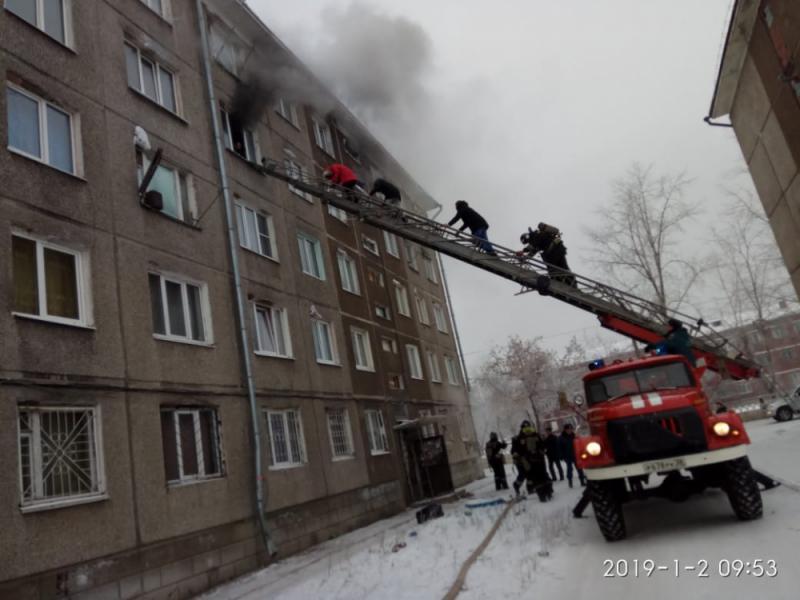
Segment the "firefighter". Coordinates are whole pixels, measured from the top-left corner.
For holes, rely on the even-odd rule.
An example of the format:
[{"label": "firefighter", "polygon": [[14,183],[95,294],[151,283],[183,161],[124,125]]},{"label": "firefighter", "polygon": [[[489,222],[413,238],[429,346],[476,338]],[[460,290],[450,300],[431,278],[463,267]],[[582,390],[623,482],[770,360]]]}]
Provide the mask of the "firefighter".
[{"label": "firefighter", "polygon": [[400,190],[394,184],[383,178],[379,178],[374,181],[371,191],[369,193],[370,196],[374,196],[380,193],[388,204],[399,205],[402,199]]},{"label": "firefighter", "polygon": [[463,232],[468,226],[473,237],[477,238],[476,246],[491,256],[497,256],[492,244],[488,241],[487,232],[489,226],[486,220],[476,211],[470,207],[465,200],[460,200],[455,203],[456,210],[456,214],[446,225],[453,226],[459,219],[463,222],[458,232]]},{"label": "firefighter", "polygon": [[527,254],[532,257],[539,253],[546,264],[550,277],[573,287],[577,287],[575,278],[568,265],[566,258],[567,250],[562,240],[560,231],[555,227],[540,222],[536,230],[530,228],[520,236],[520,241],[524,244],[524,248],[517,252],[518,257]]},{"label": "firefighter", "polygon": [[569,487],[573,488],[573,468],[577,471],[581,487],[586,485],[583,469],[577,468],[575,458],[574,445],[575,433],[572,425],[568,423],[564,425],[559,441],[560,445],[561,455],[563,459],[567,464],[567,478]]},{"label": "firefighter", "polygon": [[497,433],[491,431],[490,439],[486,444],[485,450],[488,464],[493,469],[496,489],[497,490],[509,489],[506,476],[504,456],[501,451],[507,447],[507,443],[498,439]]},{"label": "firefighter", "polygon": [[645,351],[655,351],[666,354],[674,354],[684,356],[692,366],[696,366],[696,358],[691,348],[691,339],[688,331],[680,320],[671,317],[668,321],[669,328],[665,336],[664,341],[656,344],[649,344],[645,346]]},{"label": "firefighter", "polygon": [[564,475],[561,463],[561,456],[559,440],[558,436],[553,431],[551,427],[546,427],[545,450],[547,458],[549,473],[552,480],[555,482],[556,478],[554,466],[557,467],[560,482],[564,480]]},{"label": "firefighter", "polygon": [[354,171],[344,164],[338,163],[333,163],[326,168],[323,173],[323,177],[331,183],[348,189],[355,190],[361,187],[361,183]]},{"label": "firefighter", "polygon": [[553,498],[553,492],[552,483],[547,474],[545,464],[544,443],[529,421],[525,420],[521,425],[519,434],[512,441],[512,454],[519,471],[518,476],[513,485],[516,495],[519,496],[521,486],[524,481],[529,495],[536,493],[542,503]]}]

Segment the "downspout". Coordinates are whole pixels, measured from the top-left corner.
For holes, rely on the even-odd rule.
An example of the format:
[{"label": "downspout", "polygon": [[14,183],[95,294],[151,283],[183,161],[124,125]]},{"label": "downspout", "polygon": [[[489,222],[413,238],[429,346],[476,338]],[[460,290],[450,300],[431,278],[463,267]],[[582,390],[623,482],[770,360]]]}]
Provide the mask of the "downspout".
[{"label": "downspout", "polygon": [[212,77],[212,71],[209,52],[206,16],[202,0],[196,0],[196,4],[201,40],[205,79],[206,82],[214,136],[216,157],[220,175],[221,193],[224,201],[228,243],[232,267],[239,335],[251,416],[251,427],[253,439],[254,459],[255,501],[262,540],[269,556],[274,555],[277,550],[268,532],[265,514],[265,498],[264,481],[262,476],[261,441],[256,394],[246,324],[243,293],[242,289],[235,230],[228,177],[226,169],[224,149],[221,136],[217,104]]},{"label": "downspout", "polygon": [[471,391],[471,388],[464,358],[463,350],[454,315],[451,300],[447,279],[441,258],[441,255],[437,252],[436,254],[445,294],[445,298],[447,305],[450,318],[451,327],[453,331],[462,371],[465,381],[467,392]]}]

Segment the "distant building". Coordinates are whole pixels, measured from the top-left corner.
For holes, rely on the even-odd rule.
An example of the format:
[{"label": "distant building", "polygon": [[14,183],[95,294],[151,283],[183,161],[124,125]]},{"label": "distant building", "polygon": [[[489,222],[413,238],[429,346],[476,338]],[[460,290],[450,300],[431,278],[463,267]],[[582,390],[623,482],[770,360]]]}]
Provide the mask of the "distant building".
[{"label": "distant building", "polygon": [[[361,223],[261,171],[261,159],[275,159],[301,177],[319,177],[328,163],[347,162],[368,185],[380,174],[402,187],[405,207],[423,213],[439,206],[352,115],[326,91],[241,0],[6,0],[0,7],[0,297],[0,598],[185,598],[267,562],[254,491],[263,483],[266,526],[283,557],[401,510],[411,502],[480,477],[478,449],[441,263],[436,254]],[[268,75],[291,72],[304,78],[304,94],[277,85],[241,95],[254,65]],[[159,148],[164,158],[146,189],[140,189]],[[251,415],[260,429],[260,454],[255,453]],[[210,101],[204,47],[206,37],[214,105]],[[268,105],[247,114],[252,100]]]},{"label": "distant building", "polygon": [[725,45],[709,116],[713,118],[729,116],[765,211],[797,293],[800,298],[800,177],[797,172],[800,161],[800,40],[800,4],[795,0],[736,0]]}]

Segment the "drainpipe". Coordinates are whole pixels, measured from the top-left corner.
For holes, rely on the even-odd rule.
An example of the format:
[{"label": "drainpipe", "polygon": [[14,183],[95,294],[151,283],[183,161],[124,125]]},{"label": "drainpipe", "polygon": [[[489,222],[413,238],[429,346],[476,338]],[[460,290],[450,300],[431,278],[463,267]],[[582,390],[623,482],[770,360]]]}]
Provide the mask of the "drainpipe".
[{"label": "drainpipe", "polygon": [[461,366],[465,382],[467,393],[471,388],[464,358],[463,350],[454,315],[452,306],[450,293],[447,279],[440,254],[437,252],[436,254],[445,294],[445,297],[450,317],[450,323],[454,336]]},{"label": "drainpipe", "polygon": [[238,253],[229,184],[225,161],[224,146],[222,142],[217,104],[212,77],[212,71],[209,52],[206,17],[202,0],[195,0],[201,39],[203,62],[214,136],[216,157],[220,175],[220,184],[225,210],[228,243],[232,266],[240,344],[250,407],[254,454],[255,504],[263,542],[269,557],[278,551],[269,535],[265,514],[266,497],[262,475],[261,446],[261,438],[255,386],[247,333],[241,277],[238,259]]}]

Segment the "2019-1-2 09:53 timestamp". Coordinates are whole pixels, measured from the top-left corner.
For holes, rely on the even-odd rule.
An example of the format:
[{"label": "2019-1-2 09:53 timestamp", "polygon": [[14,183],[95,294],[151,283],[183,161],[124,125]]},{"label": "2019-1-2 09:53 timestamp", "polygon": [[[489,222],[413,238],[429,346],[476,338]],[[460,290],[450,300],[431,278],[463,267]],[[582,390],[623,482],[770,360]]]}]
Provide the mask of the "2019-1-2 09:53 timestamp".
[{"label": "2019-1-2 09:53 timestamp", "polygon": [[678,559],[665,562],[659,562],[652,559],[604,559],[603,564],[603,578],[648,578],[655,575],[664,575],[676,577],[686,576],[707,577],[717,576],[722,578],[747,576],[758,578],[775,578],[778,574],[778,568],[775,559],[762,559],[722,559],[715,561],[710,561],[703,559],[692,561],[682,561]]}]

